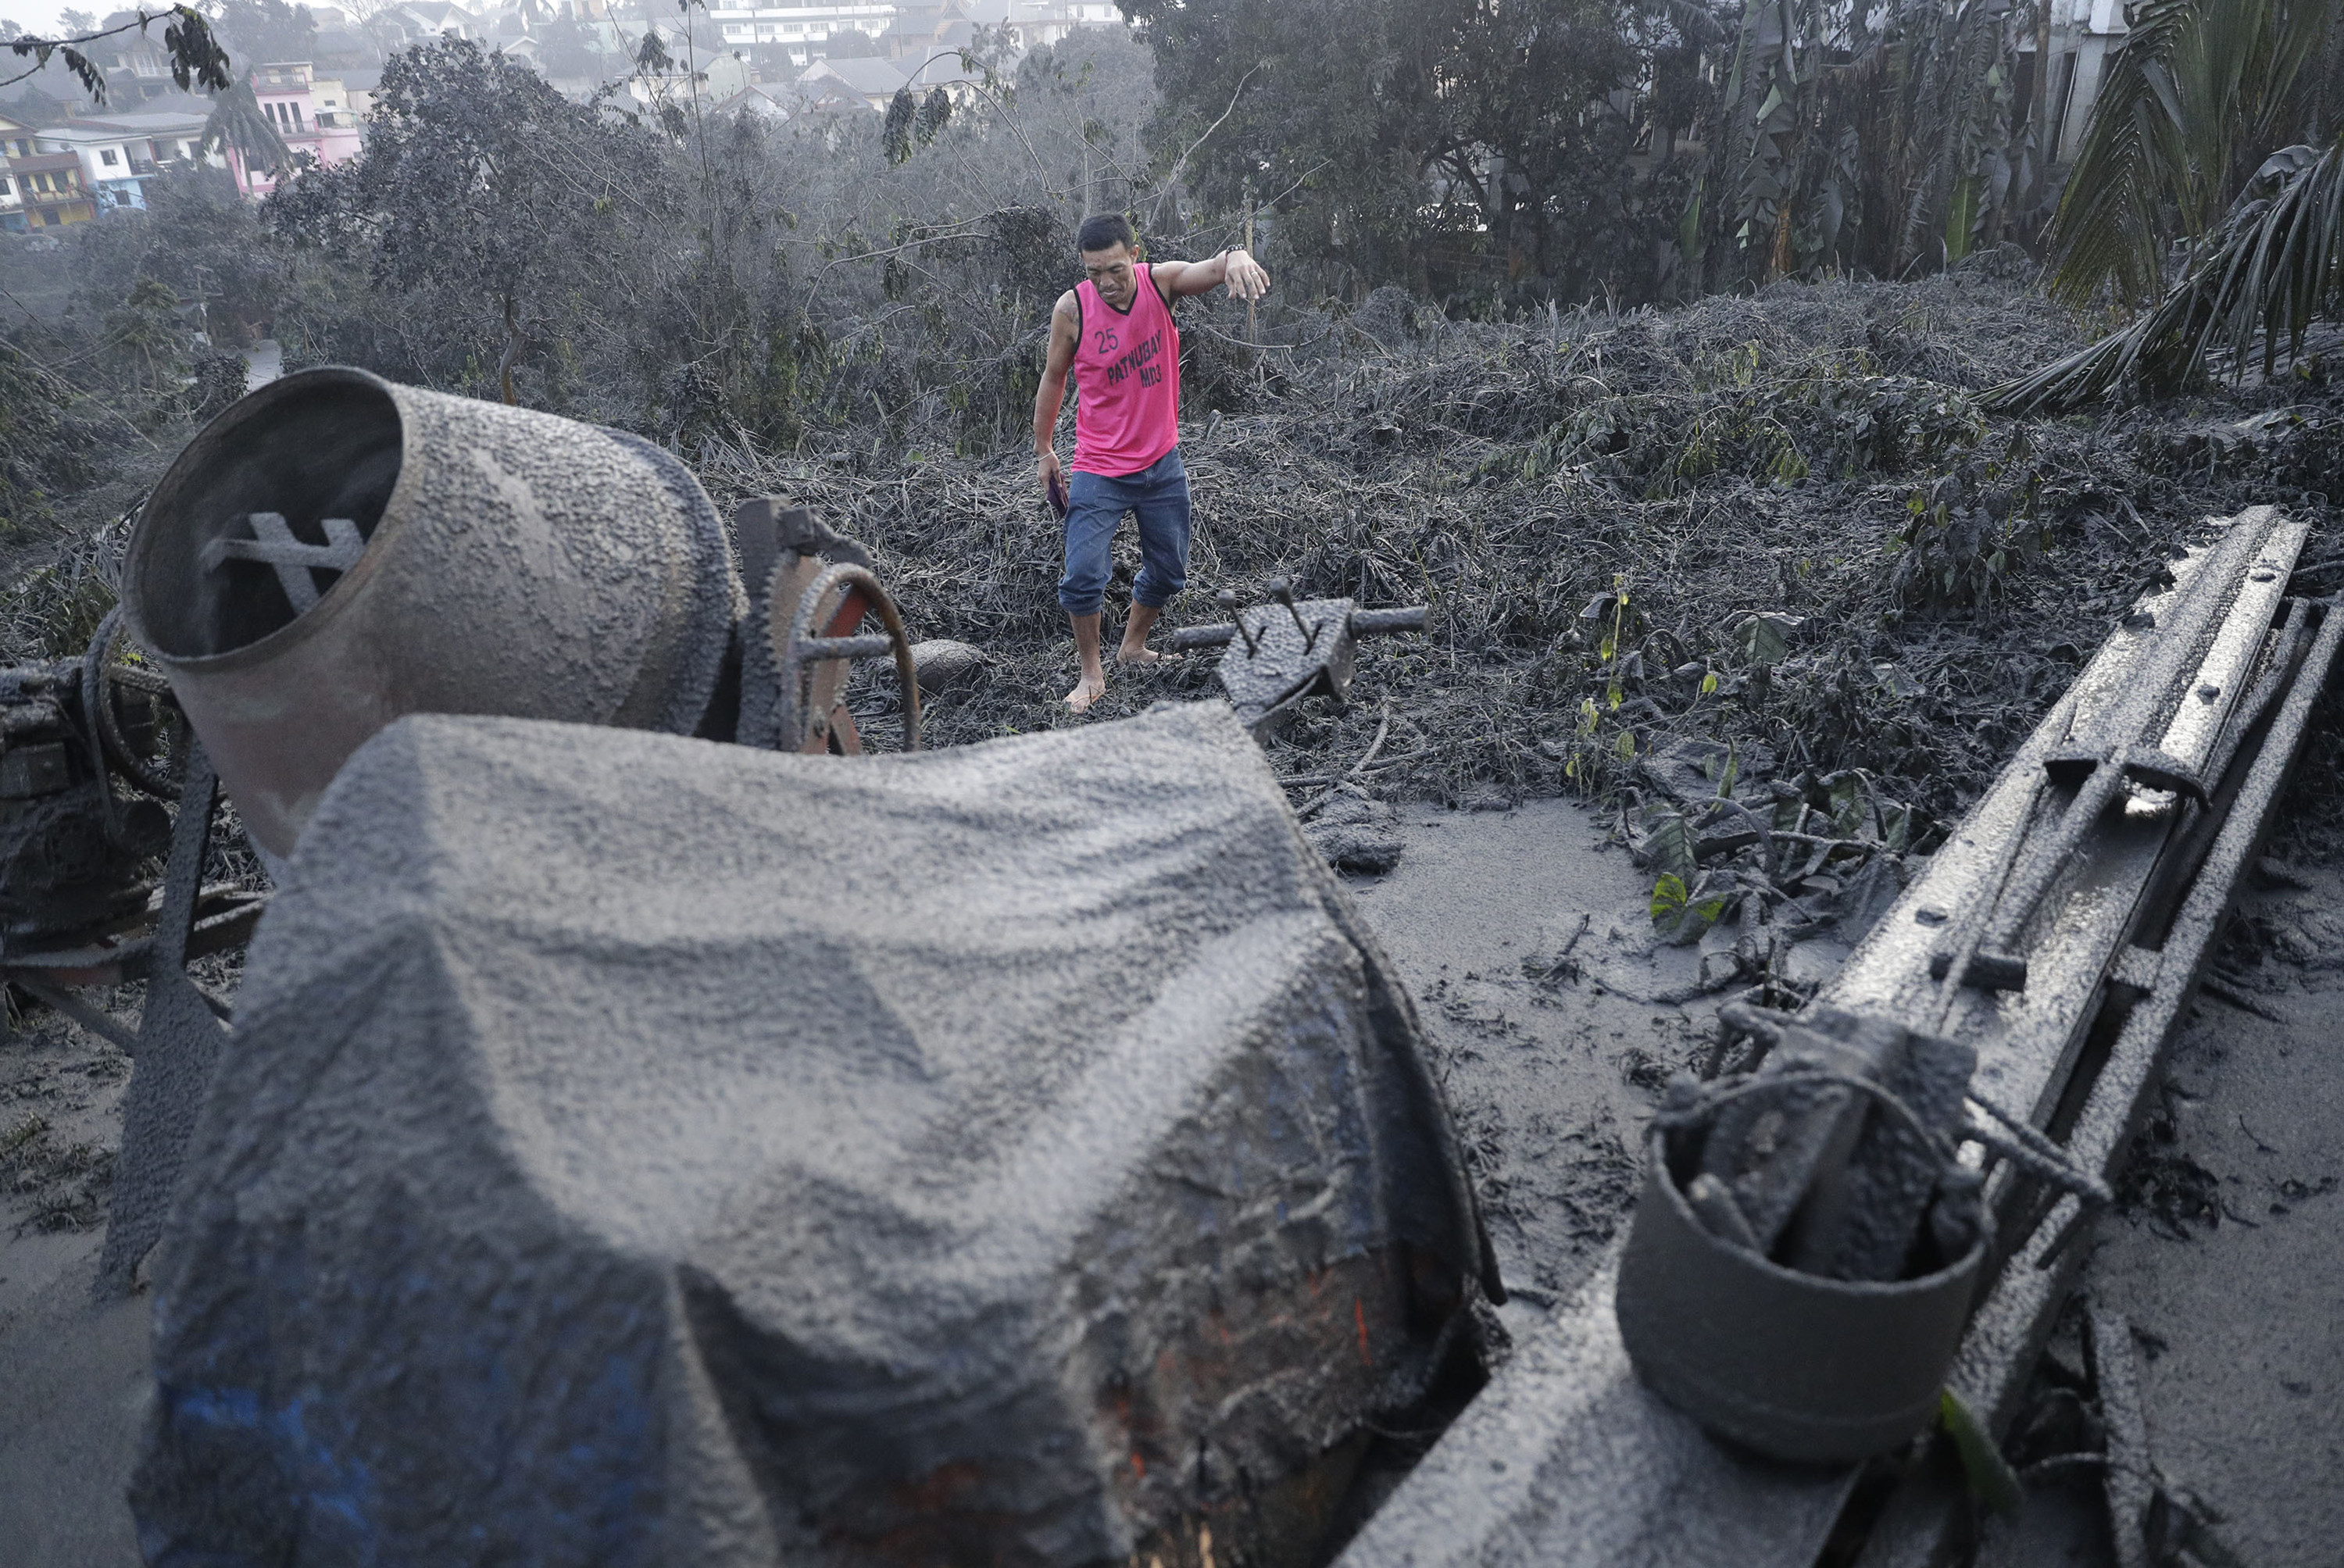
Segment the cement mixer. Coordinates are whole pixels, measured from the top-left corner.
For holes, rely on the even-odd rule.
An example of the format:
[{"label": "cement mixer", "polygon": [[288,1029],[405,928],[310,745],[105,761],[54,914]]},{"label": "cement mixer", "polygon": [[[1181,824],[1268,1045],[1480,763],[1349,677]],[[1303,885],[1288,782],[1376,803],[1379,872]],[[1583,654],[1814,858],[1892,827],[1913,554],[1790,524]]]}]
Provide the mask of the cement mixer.
[{"label": "cement mixer", "polygon": [[[1341,700],[1354,636],[1421,622],[1288,595],[1204,636],[1247,646],[1217,703],[924,755],[911,641],[865,551],[778,499],[751,501],[726,524],[678,460],[636,437],[328,369],[287,377],[238,403],[192,442],[145,507],[124,569],[124,626],[185,717],[167,746],[184,783],[155,926],[104,1279],[120,1290],[152,1249],[157,1398],[133,1500],[152,1553],[229,1561],[838,1563],[1206,1561],[1308,1563],[1340,1525],[1376,1433],[1480,1376],[1481,1304],[1503,1294],[1410,1003],[1297,824],[1254,741],[1311,693]],[[208,928],[200,877],[222,791],[276,875],[233,1008],[185,975]],[[863,658],[895,665],[902,740],[865,760],[844,676]]]}]

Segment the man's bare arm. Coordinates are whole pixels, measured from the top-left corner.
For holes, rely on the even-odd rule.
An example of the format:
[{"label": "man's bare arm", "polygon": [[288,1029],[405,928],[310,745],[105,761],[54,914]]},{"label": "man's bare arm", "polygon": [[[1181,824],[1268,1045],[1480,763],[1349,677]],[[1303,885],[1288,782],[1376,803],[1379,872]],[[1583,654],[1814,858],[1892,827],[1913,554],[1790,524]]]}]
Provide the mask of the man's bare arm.
[{"label": "man's bare arm", "polygon": [[1055,432],[1062,408],[1067,374],[1079,344],[1079,309],[1072,290],[1061,295],[1054,309],[1045,369],[1037,391],[1035,410],[1034,435],[1038,474],[1046,486],[1053,476],[1063,472],[1054,449]]},{"label": "man's bare arm", "polygon": [[1201,294],[1226,284],[1233,297],[1247,299],[1259,298],[1270,287],[1268,272],[1244,249],[1232,249],[1202,263],[1172,261],[1155,264],[1150,272],[1168,298]]}]

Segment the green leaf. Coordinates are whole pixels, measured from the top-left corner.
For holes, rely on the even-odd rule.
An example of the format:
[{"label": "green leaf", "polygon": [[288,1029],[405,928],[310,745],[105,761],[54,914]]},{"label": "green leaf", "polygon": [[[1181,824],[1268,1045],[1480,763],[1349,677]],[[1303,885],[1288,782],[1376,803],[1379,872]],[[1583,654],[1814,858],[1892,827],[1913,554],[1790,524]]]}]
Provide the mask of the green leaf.
[{"label": "green leaf", "polygon": [[1788,655],[1788,633],[1803,623],[1803,618],[1769,614],[1758,614],[1748,617],[1737,630],[1736,635],[1743,653],[1753,663],[1764,668],[1779,663]]},{"label": "green leaf", "polygon": [[1701,694],[1705,695],[1713,694],[1719,689],[1719,676],[1713,669],[1704,673],[1700,688]]},{"label": "green leaf", "polygon": [[1687,904],[1687,889],[1682,878],[1672,872],[1660,875],[1654,885],[1649,904],[1650,917],[1656,926],[1667,925],[1672,926],[1682,916]]},{"label": "green leaf", "polygon": [[1649,818],[1650,829],[1642,847],[1649,863],[1663,875],[1674,875],[1681,886],[1690,882],[1697,874],[1697,864],[1691,829],[1681,814],[1664,810]]},{"label": "green leaf", "polygon": [[1949,1386],[1940,1391],[1939,1424],[1953,1441],[1971,1492],[1989,1508],[2006,1518],[2016,1518],[2024,1505],[2025,1494],[2019,1479],[1995,1442]]}]

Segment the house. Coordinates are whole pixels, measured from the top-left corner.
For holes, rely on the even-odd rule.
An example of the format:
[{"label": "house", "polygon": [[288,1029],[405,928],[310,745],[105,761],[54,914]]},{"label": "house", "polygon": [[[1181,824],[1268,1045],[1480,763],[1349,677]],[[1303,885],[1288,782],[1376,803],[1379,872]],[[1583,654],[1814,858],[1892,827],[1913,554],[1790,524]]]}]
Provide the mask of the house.
[{"label": "house", "polygon": [[92,196],[101,212],[116,207],[143,207],[146,200],[137,177],[133,168],[128,137],[108,126],[76,120],[41,128],[36,138],[36,146],[43,153],[70,153],[78,158],[82,170],[81,188]]},{"label": "house", "polygon": [[864,103],[872,110],[884,112],[897,92],[907,85],[907,76],[894,66],[877,57],[852,57],[842,59],[822,59],[807,66],[798,78],[802,86],[832,88]]},{"label": "house", "polygon": [[34,137],[37,134],[33,125],[0,113],[0,157],[30,157],[35,152]]},{"label": "house", "polygon": [[6,173],[15,186],[27,228],[35,229],[87,222],[97,216],[98,207],[89,189],[82,182],[82,162],[76,152],[35,153],[28,157],[9,156]]},{"label": "house", "polygon": [[[700,60],[698,76],[681,70],[666,75],[631,74],[625,80],[626,91],[638,102],[655,106],[666,103],[682,104],[695,97],[714,100],[720,108],[733,102],[751,88],[757,79],[748,62],[738,55],[722,53]],[[685,63],[685,56],[679,52],[675,57],[679,67]]]},{"label": "house", "polygon": [[1126,22],[1114,0],[1009,0],[1005,9],[1005,24],[1014,29],[1023,48],[1030,49],[1056,44],[1081,28],[1123,26]]},{"label": "house", "polygon": [[785,56],[791,65],[802,67],[827,54],[832,39],[852,30],[875,41],[884,37],[894,27],[899,6],[887,3],[737,6],[720,0],[707,14],[718,26],[727,47],[747,51],[754,48]]},{"label": "house", "polygon": [[351,118],[351,123],[362,128],[373,107],[374,97],[379,89],[381,75],[379,67],[343,70],[337,78],[342,86],[341,104]]},{"label": "house", "polygon": [[[131,106],[175,92],[168,56],[161,42],[167,17],[158,14],[148,28],[95,40],[84,49],[88,58],[99,68],[106,86],[107,107]],[[99,26],[109,29],[136,23],[139,13],[125,10],[107,14]]]},{"label": "house", "polygon": [[448,36],[480,38],[481,35],[481,20],[470,11],[443,0],[410,0],[375,14],[369,24],[399,48]]},{"label": "house", "polygon": [[28,222],[24,204],[18,191],[16,178],[11,171],[11,159],[16,157],[30,157],[32,150],[31,126],[0,113],[0,232],[22,233],[27,229]]},{"label": "house", "polygon": [[785,120],[801,112],[805,101],[788,86],[752,82],[738,92],[713,105],[711,112],[717,116],[746,114],[757,118],[774,120]]},{"label": "house", "polygon": [[197,159],[207,113],[190,108],[152,107],[80,116],[40,128],[34,134],[37,150],[46,153],[73,153],[81,161],[81,188],[92,196],[100,212],[116,208],[142,208],[146,205],[144,181],[171,167],[191,166]]},{"label": "house", "polygon": [[[349,106],[347,93],[340,79],[317,76],[309,61],[267,63],[255,68],[248,78],[259,106],[297,159],[305,156],[318,165],[330,166],[353,158],[361,147],[359,123]],[[241,155],[231,152],[230,167],[241,192],[260,197],[275,188],[277,182],[268,171],[248,167]]]},{"label": "house", "polygon": [[[2047,123],[2056,128],[2052,161],[2064,164],[2077,156],[2092,108],[2105,82],[2107,64],[2129,31],[2121,0],[2052,0],[2053,15]],[[2032,68],[2032,35],[2022,39],[2022,57]]]}]

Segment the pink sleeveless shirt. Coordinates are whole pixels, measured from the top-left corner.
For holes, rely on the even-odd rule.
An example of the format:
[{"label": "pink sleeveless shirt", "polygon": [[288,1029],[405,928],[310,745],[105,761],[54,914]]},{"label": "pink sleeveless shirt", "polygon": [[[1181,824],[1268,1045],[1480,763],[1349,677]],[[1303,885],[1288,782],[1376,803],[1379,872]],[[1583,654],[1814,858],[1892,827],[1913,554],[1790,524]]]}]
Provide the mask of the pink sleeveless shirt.
[{"label": "pink sleeveless shirt", "polygon": [[1076,470],[1110,478],[1127,476],[1151,466],[1174,449],[1177,440],[1179,337],[1169,309],[1153,280],[1150,266],[1136,268],[1137,288],[1131,310],[1120,313],[1109,306],[1087,278],[1076,287],[1082,337],[1072,364],[1077,394]]}]

